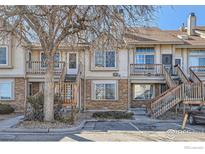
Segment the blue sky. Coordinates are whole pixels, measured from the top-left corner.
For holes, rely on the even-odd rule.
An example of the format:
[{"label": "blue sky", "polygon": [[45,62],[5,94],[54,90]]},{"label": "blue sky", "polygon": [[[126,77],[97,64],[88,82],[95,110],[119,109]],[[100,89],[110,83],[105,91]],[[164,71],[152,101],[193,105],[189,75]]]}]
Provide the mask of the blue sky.
[{"label": "blue sky", "polygon": [[194,12],[197,17],[197,25],[204,25],[205,27],[205,5],[203,6],[199,6],[195,5],[189,6],[183,5],[185,6],[161,6],[161,8],[158,12],[157,10],[155,21],[155,26],[159,27],[160,28],[166,30],[164,29],[170,30],[174,29],[178,29],[182,23],[185,23],[185,26],[187,22],[187,18],[190,12]]}]

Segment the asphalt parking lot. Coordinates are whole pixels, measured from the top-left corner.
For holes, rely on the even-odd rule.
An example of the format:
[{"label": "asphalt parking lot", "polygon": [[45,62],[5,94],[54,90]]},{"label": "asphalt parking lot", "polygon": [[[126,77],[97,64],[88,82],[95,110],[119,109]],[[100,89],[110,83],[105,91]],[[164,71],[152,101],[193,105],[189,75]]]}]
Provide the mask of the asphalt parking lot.
[{"label": "asphalt parking lot", "polygon": [[[139,122],[135,121],[131,122],[127,122],[105,121],[100,121],[96,122],[88,122],[84,125],[83,130],[86,131],[108,131],[112,130],[121,131],[167,131],[171,129],[174,130],[181,130],[181,123],[177,122],[168,122],[164,121],[150,122]],[[205,131],[205,125],[194,125],[194,126],[187,124],[185,130],[190,131],[197,131],[195,132],[201,131],[199,132]]]}]

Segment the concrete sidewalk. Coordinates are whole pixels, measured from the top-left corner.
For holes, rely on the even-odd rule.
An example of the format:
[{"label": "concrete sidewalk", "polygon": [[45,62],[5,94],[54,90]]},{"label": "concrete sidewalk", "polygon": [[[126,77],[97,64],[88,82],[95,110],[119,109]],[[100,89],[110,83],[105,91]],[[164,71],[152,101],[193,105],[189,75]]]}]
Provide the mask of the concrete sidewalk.
[{"label": "concrete sidewalk", "polygon": [[0,121],[0,131],[2,131],[8,129],[17,124],[25,117],[22,115],[21,116],[17,116],[13,118],[11,118],[4,120]]}]

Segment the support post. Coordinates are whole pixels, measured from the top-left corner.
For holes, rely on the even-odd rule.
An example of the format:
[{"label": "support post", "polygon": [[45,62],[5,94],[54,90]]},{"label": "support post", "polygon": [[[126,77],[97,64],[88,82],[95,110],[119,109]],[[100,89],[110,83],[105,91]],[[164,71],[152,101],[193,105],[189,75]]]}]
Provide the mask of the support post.
[{"label": "support post", "polygon": [[188,117],[188,113],[187,112],[184,116],[183,123],[182,122],[182,127],[180,128],[184,129],[185,128]]}]

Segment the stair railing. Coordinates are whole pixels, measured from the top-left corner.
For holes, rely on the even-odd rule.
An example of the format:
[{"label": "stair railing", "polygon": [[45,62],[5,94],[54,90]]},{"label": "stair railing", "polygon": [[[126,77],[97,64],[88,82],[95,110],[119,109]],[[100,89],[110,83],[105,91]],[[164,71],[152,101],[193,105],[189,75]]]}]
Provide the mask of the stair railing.
[{"label": "stair railing", "polygon": [[169,73],[165,67],[164,65],[163,67],[162,70],[163,68],[163,73],[166,81],[168,85],[170,88],[174,87],[178,86],[177,85],[171,77],[170,73]]},{"label": "stair railing", "polygon": [[191,83],[191,82],[187,76],[186,74],[185,76],[185,74],[179,65],[175,65],[177,66],[174,66],[176,74],[177,74],[184,84],[185,83]]},{"label": "stair railing", "polygon": [[151,116],[156,118],[157,117],[161,115],[173,107],[182,100],[182,90],[181,92],[182,87],[183,86],[179,85],[175,87],[171,89],[171,90],[161,97],[153,102],[152,104],[151,102]]},{"label": "stair railing", "polygon": [[203,83],[202,82],[195,72],[191,69],[193,68],[191,66],[189,69],[191,80],[192,78],[193,82],[199,83]]}]

